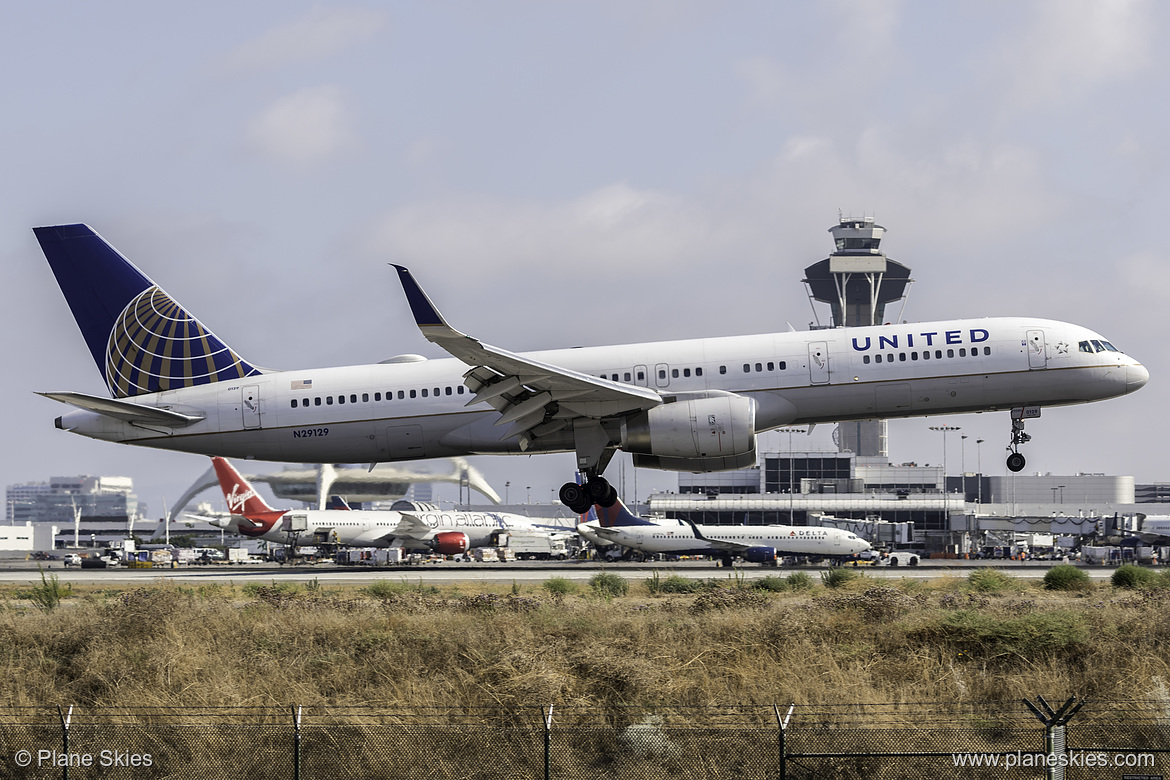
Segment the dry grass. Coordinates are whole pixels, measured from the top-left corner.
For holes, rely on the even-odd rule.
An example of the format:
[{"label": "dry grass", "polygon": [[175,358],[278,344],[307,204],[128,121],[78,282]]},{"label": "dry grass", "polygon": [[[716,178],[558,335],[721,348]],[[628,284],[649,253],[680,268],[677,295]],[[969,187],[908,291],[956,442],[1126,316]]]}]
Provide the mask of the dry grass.
[{"label": "dry grass", "polygon": [[1080,593],[1046,592],[1036,583],[992,593],[953,579],[929,583],[863,579],[839,587],[775,592],[733,580],[713,582],[694,594],[662,593],[661,584],[631,583],[630,595],[602,597],[583,588],[578,595],[531,587],[525,591],[392,585],[329,591],[318,587],[260,586],[187,589],[164,583],[125,591],[80,589],[50,611],[35,608],[19,591],[0,595],[0,654],[6,670],[0,701],[6,706],[73,704],[96,706],[364,705],[486,707],[655,705],[682,706],[789,703],[1017,700],[1039,694],[1145,698],[1170,676],[1170,634],[1164,591],[1124,591],[1101,585]]}]

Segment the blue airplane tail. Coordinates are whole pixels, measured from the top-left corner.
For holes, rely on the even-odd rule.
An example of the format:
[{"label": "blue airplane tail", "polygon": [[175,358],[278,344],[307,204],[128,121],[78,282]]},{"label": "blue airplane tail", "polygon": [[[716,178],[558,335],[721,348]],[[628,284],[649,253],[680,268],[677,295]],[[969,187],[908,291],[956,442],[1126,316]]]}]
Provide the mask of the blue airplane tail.
[{"label": "blue airplane tail", "polygon": [[34,227],[34,232],[112,396],[122,398],[262,374],[230,348],[86,224]]},{"label": "blue airplane tail", "polygon": [[596,503],[590,511],[594,513],[601,527],[628,526],[643,525],[647,526],[654,524],[635,515],[629,511],[620,498],[611,506],[606,508]]}]

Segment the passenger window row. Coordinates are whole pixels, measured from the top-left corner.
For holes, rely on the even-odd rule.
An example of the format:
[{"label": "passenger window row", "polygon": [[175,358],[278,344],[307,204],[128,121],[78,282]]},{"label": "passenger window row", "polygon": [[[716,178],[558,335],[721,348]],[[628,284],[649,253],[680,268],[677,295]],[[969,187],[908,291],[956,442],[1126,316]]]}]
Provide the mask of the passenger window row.
[{"label": "passenger window row", "polygon": [[[757,372],[780,370],[786,370],[786,361],[780,361],[776,363],[769,361],[765,363],[757,362],[753,364],[749,363],[743,363],[743,373]],[[725,373],[721,367],[721,373]]]},{"label": "passenger window row", "polygon": [[[396,398],[400,400],[407,398],[461,395],[467,392],[464,385],[404,390],[388,391],[384,394],[384,401],[390,401]],[[335,396],[314,396],[311,400],[312,406],[353,404],[360,403],[358,394],[341,395]],[[291,399],[291,408],[304,407],[310,407],[310,398],[306,396],[299,399]],[[376,392],[372,394],[373,402],[383,402],[383,392]],[[360,394],[361,403],[368,403],[372,400],[369,392]]]},{"label": "passenger window row", "polygon": [[[944,350],[939,349],[932,352],[926,349],[920,353],[916,351],[908,353],[903,352],[897,353],[897,359],[894,353],[888,353],[884,356],[880,353],[872,356],[872,362],[879,364],[884,362],[888,363],[899,362],[936,359],[944,359]],[[966,347],[957,349],[957,357],[961,358],[968,357],[977,357],[981,355],[979,347],[971,347],[969,355]],[[945,352],[945,358],[956,358],[956,349],[948,348]],[[982,350],[982,356],[991,356],[991,348],[986,345]],[[863,364],[871,364],[871,355],[867,354],[862,357]]]}]

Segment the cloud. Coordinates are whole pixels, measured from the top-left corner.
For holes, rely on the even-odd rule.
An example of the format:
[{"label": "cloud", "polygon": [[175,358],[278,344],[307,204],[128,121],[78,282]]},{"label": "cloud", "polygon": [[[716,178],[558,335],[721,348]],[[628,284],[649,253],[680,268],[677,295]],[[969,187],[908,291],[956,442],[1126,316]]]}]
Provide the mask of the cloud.
[{"label": "cloud", "polygon": [[363,8],[324,8],[317,6],[303,17],[273,29],[256,38],[241,45],[222,58],[221,65],[226,72],[252,71],[273,69],[294,63],[319,61],[374,36],[385,24],[385,13],[376,10]]},{"label": "cloud", "polygon": [[1073,97],[1100,85],[1132,76],[1151,65],[1150,37],[1158,28],[1150,18],[1151,5],[1145,0],[1046,0],[1037,5],[1032,23],[1007,39],[1000,66],[1005,83],[1011,83],[1016,102],[1028,103]]},{"label": "cloud", "polygon": [[599,188],[571,200],[544,204],[482,201],[438,202],[405,208],[386,215],[374,229],[371,241],[374,253],[455,270],[474,276],[540,269],[570,278],[586,266],[598,272],[649,273],[695,255],[696,248],[705,243],[710,232],[707,217],[678,197],[662,192],[638,189],[623,183]]},{"label": "cloud", "polygon": [[332,157],[355,142],[351,113],[342,90],[332,84],[302,90],[278,99],[250,121],[246,129],[247,139],[251,147],[278,161],[300,164],[310,164]]}]

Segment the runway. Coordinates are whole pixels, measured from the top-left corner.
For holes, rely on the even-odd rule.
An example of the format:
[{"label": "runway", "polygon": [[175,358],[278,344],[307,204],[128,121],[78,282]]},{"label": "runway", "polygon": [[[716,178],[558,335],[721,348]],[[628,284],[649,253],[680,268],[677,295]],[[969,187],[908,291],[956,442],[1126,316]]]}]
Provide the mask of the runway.
[{"label": "runway", "polygon": [[[577,561],[497,563],[444,563],[393,567],[343,567],[332,564],[284,566],[256,565],[218,565],[147,569],[83,569],[66,567],[54,560],[44,573],[55,575],[61,584],[113,584],[136,586],[162,581],[187,584],[221,582],[316,582],[323,584],[360,586],[379,580],[398,580],[436,584],[477,583],[541,583],[555,576],[585,582],[602,570],[633,580],[672,575],[696,579],[762,578],[804,571],[816,577],[829,568],[812,566],[776,567],[748,564],[725,570],[710,561],[635,563],[626,562],[606,563]],[[914,567],[863,566],[857,570],[874,579],[901,578],[924,580],[947,577],[966,577],[974,568],[992,567],[1021,578],[1041,579],[1056,562],[976,561],[937,560]],[[41,581],[36,562],[0,560],[0,583],[27,584]],[[1087,566],[1081,568],[1095,580],[1108,579],[1114,571],[1113,567]]]}]

